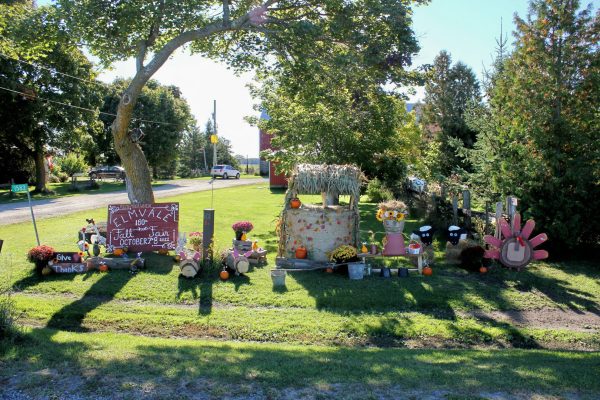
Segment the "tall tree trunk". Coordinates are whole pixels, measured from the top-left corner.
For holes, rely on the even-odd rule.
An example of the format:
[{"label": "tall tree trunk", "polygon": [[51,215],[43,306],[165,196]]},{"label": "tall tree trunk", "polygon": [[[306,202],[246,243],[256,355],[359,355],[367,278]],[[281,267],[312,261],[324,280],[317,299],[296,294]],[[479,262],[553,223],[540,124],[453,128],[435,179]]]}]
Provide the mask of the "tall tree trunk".
[{"label": "tall tree trunk", "polygon": [[138,73],[122,96],[117,109],[117,116],[112,126],[112,130],[115,149],[121,160],[123,166],[126,172],[126,180],[127,191],[129,199],[132,204],[150,204],[154,203],[154,197],[151,185],[151,176],[149,167],[145,156],[140,146],[130,140],[129,131],[129,125],[132,118],[133,110],[139,95],[147,80],[143,74]]},{"label": "tall tree trunk", "polygon": [[36,181],[35,192],[45,193],[49,192],[46,186],[47,178],[44,153],[43,146],[36,145],[33,153],[34,157],[36,173]]}]

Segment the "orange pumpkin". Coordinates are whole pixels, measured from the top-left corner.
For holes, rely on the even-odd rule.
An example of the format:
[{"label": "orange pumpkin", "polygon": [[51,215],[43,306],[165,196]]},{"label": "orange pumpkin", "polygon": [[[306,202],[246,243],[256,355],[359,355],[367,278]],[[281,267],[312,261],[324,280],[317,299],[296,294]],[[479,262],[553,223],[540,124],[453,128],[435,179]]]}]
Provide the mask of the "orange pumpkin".
[{"label": "orange pumpkin", "polygon": [[116,248],[113,250],[113,254],[116,256],[120,256],[124,254],[124,252],[122,248]]},{"label": "orange pumpkin", "polygon": [[298,259],[305,259],[307,256],[307,251],[305,247],[301,246],[295,250],[295,257]]},{"label": "orange pumpkin", "polygon": [[290,201],[290,205],[292,209],[298,209],[301,205],[301,201],[297,198],[292,198]]},{"label": "orange pumpkin", "polygon": [[482,273],[483,274],[488,272],[488,270],[485,266],[481,266],[479,270],[481,274]]},{"label": "orange pumpkin", "polygon": [[221,271],[219,277],[220,275],[220,279],[224,280],[224,281],[229,279],[229,272],[225,269]]},{"label": "orange pumpkin", "polygon": [[431,276],[433,272],[432,268],[428,266],[425,266],[422,271],[423,275],[427,276]]},{"label": "orange pumpkin", "polygon": [[326,267],[326,272],[329,273],[333,273],[333,268],[329,267],[327,269]]},{"label": "orange pumpkin", "polygon": [[170,250],[164,249],[160,249],[159,251],[158,249],[158,254],[163,255],[168,255],[169,251]]},{"label": "orange pumpkin", "polygon": [[109,268],[106,264],[101,264],[99,267],[99,271],[102,272],[108,272]]}]

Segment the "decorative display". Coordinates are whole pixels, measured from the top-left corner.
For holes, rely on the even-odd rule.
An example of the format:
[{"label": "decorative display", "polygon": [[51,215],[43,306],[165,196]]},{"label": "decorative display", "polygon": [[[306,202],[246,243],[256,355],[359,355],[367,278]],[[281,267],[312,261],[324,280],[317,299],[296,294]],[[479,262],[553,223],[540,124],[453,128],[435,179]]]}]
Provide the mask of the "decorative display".
[{"label": "decorative display", "polygon": [[[194,250],[199,251],[201,250],[203,241],[202,233],[200,232],[191,232],[189,235],[189,241],[188,239],[189,244],[193,247]],[[178,247],[179,245],[179,240],[181,239],[178,239]]]},{"label": "decorative display", "polygon": [[301,245],[295,251],[295,257],[299,259],[305,259],[307,256],[307,251],[305,247]]},{"label": "decorative display", "polygon": [[248,233],[254,229],[253,224],[249,221],[238,221],[238,222],[233,223],[232,228],[235,232],[236,236],[236,240],[246,240],[241,238],[245,234],[243,233]]},{"label": "decorative display", "polygon": [[414,234],[417,235],[424,246],[428,246],[432,245],[434,229],[430,225],[426,225],[421,227],[417,230],[413,231]]},{"label": "decorative display", "polygon": [[[279,225],[279,243],[278,256],[286,258],[294,258],[296,249],[301,245],[305,247],[311,261],[320,262],[328,262],[328,253],[342,245],[359,246],[359,227],[360,217],[358,209],[358,202],[360,195],[360,189],[364,176],[358,167],[350,165],[321,165],[301,164],[296,166],[288,181],[288,190],[285,197],[284,208],[281,214]],[[302,194],[321,195],[322,205],[302,204],[300,208],[293,208],[292,201]],[[338,204],[340,195],[350,195],[348,206]]]},{"label": "decorative display", "polygon": [[109,205],[108,210],[107,241],[107,250],[112,252],[114,248],[128,247],[130,251],[157,251],[161,249],[171,250],[175,249],[178,236],[179,203],[158,203],[154,204],[143,204]]},{"label": "decorative display", "polygon": [[343,245],[338,247],[331,252],[329,256],[329,260],[336,263],[340,264],[342,263],[346,263],[358,260],[357,254],[357,250],[355,247],[348,245]]},{"label": "decorative display", "polygon": [[449,227],[447,232],[448,236],[448,240],[452,245],[456,246],[459,242],[461,240],[466,240],[467,236],[467,233],[466,229],[453,225]]},{"label": "decorative display", "polygon": [[383,251],[383,255],[390,256],[396,256],[405,255],[406,251],[404,241],[403,232],[405,220],[408,214],[406,204],[397,200],[391,200],[380,203],[378,211],[376,215],[377,220],[382,221],[386,232],[386,238]]},{"label": "decorative display", "polygon": [[41,274],[44,268],[48,266],[48,262],[52,260],[54,256],[55,250],[50,246],[44,245],[40,245],[32,248],[28,251],[27,255],[27,259],[31,262],[35,264],[37,273]]},{"label": "decorative display", "polygon": [[512,268],[519,270],[527,266],[531,261],[544,259],[548,257],[548,252],[545,250],[535,250],[536,247],[547,241],[547,236],[544,232],[531,239],[529,239],[535,227],[535,221],[531,219],[527,221],[521,230],[521,218],[520,214],[515,214],[512,223],[512,227],[503,217],[499,221],[502,239],[499,239],[489,235],[484,236],[484,241],[492,246],[492,249],[486,251],[484,257],[499,260],[505,267]]},{"label": "decorative display", "polygon": [[82,252],[55,252],[52,260],[48,262],[48,265],[51,270],[57,273],[86,273],[89,269],[84,261],[83,254]]}]

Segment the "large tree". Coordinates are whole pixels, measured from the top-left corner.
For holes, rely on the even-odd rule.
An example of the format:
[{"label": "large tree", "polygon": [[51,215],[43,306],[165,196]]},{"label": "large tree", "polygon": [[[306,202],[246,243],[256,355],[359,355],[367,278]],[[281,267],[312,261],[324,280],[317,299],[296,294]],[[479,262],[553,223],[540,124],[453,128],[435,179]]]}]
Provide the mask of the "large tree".
[{"label": "large tree", "polygon": [[[155,178],[162,176],[171,176],[175,174],[175,168],[179,153],[178,147],[185,133],[191,129],[196,123],[186,99],[182,97],[180,88],[173,86],[165,86],[154,80],[150,80],[140,94],[137,107],[134,111],[132,123],[132,129],[140,129],[145,134],[139,142]],[[105,97],[101,117],[105,128],[103,134],[97,141],[98,161],[105,160],[110,163],[118,162],[119,158],[114,149],[112,138],[112,125],[114,121],[120,99],[118,93],[122,93],[130,83],[128,80],[117,79],[111,86],[111,93]]]},{"label": "large tree", "polygon": [[456,152],[463,147],[472,148],[475,141],[475,132],[467,126],[464,116],[466,110],[470,103],[478,103],[480,99],[480,92],[478,80],[472,70],[462,62],[458,62],[452,66],[451,54],[443,50],[435,58],[425,90],[425,96],[423,114],[423,124],[426,129],[432,129],[435,133],[435,141],[434,146],[438,146],[439,150],[436,169],[441,177],[447,177],[457,170],[468,168],[467,165]]},{"label": "large tree", "polygon": [[526,18],[516,18],[515,51],[500,66],[489,92],[489,105],[479,110],[480,115],[474,117],[472,126],[479,130],[479,137],[486,139],[477,150],[479,157],[489,151],[488,163],[478,163],[476,172],[480,178],[487,174],[489,183],[479,181],[481,185],[489,185],[500,195],[516,195],[521,201],[520,208],[523,213],[534,218],[557,244],[564,248],[587,244],[598,245],[600,238],[598,227],[600,220],[597,211],[600,206],[600,141],[597,136],[600,131],[600,47],[600,10],[594,17],[590,7],[579,12],[579,2],[572,0],[533,0]]},{"label": "large tree", "polygon": [[[0,92],[0,119],[4,122],[0,128],[0,140],[2,151],[20,158],[29,158],[35,162],[36,191],[46,191],[47,174],[44,157],[50,147],[65,151],[80,150],[85,140],[99,128],[97,116],[93,110],[99,105],[98,86],[90,81],[94,79],[92,65],[78,48],[70,43],[68,36],[55,22],[53,9],[46,7],[38,9],[26,2],[15,5],[0,5],[0,58],[0,84],[3,88]],[[13,163],[8,157],[5,162]]]},{"label": "large tree", "polygon": [[415,40],[409,25],[409,5],[403,0],[344,1],[340,0],[311,1],[307,0],[244,0],[233,2],[225,0],[175,2],[167,0],[135,0],[126,2],[115,0],[58,0],[57,4],[73,34],[87,44],[92,52],[105,64],[134,57],[137,68],[136,74],[122,94],[113,128],[115,147],[127,172],[129,198],[133,203],[154,201],[146,159],[141,148],[129,140],[127,134],[136,103],[143,87],[176,50],[184,46],[207,57],[223,60],[235,68],[245,68],[259,65],[276,67],[277,63],[268,54],[280,54],[285,60],[318,59],[328,52],[328,48],[334,44],[345,49],[344,57],[361,61],[381,73],[392,77],[410,56],[403,44],[405,40]]}]

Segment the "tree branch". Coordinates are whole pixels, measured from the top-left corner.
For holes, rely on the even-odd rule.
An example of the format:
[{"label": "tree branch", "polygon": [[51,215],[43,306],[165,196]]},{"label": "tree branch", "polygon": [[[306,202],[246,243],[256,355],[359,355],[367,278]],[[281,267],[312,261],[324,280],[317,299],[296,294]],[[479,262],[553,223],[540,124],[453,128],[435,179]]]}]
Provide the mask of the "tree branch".
[{"label": "tree branch", "polygon": [[223,0],[223,26],[225,27],[229,27],[230,23],[230,9],[229,5],[228,0]]}]

